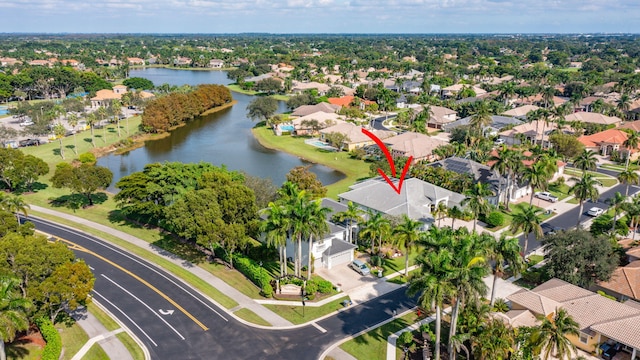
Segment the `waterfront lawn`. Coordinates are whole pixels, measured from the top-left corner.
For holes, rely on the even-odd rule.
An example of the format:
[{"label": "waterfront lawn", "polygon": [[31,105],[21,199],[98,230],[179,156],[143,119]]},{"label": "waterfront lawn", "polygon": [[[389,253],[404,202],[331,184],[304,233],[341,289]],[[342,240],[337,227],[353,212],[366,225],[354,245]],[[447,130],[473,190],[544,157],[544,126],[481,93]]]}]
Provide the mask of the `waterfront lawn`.
[{"label": "waterfront lawn", "polygon": [[257,140],[264,146],[268,148],[284,151],[297,156],[305,160],[324,165],[332,168],[345,174],[346,178],[327,186],[328,191],[327,197],[336,199],[338,194],[348,191],[348,187],[358,181],[369,177],[369,163],[364,161],[350,158],[348,152],[334,152],[321,149],[304,143],[305,138],[288,136],[276,136],[272,130],[263,125],[253,127],[252,131]]}]

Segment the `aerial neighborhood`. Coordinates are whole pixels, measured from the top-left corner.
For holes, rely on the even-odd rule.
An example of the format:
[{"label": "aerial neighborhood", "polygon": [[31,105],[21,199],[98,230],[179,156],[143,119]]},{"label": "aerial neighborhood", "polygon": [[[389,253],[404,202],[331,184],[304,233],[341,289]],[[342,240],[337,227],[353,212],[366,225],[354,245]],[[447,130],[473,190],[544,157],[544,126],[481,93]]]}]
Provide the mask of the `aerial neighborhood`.
[{"label": "aerial neighborhood", "polygon": [[[17,359],[156,359],[243,358],[276,359],[640,359],[640,153],[640,37],[592,35],[378,35],[123,35],[37,35],[1,34],[0,47],[0,205],[0,318],[4,321],[2,354]],[[230,344],[238,339],[253,344],[237,350]]]}]

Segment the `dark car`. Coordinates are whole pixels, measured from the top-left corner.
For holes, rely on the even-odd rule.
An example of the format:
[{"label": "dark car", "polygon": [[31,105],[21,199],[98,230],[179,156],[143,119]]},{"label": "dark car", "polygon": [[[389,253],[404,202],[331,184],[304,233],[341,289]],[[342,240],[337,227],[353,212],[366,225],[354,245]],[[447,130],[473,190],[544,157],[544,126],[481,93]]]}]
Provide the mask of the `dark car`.
[{"label": "dark car", "polygon": [[38,139],[27,139],[23,140],[20,140],[19,142],[19,146],[22,147],[32,146],[36,146],[40,145],[40,140]]},{"label": "dark car", "polygon": [[554,235],[564,230],[563,228],[555,226],[550,226],[552,225],[548,224],[544,223],[546,224],[541,224],[543,235]]},{"label": "dark car", "polygon": [[602,355],[603,359],[607,359],[608,360],[613,359],[614,356],[618,353],[619,349],[619,344],[612,345],[612,344],[605,343],[600,346],[602,350]]}]

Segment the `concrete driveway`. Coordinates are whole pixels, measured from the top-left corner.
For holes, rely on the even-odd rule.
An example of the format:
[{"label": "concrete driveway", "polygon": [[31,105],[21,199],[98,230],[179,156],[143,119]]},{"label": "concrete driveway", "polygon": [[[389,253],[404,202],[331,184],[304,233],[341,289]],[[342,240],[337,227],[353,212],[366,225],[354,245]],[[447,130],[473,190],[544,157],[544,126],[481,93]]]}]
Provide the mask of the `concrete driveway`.
[{"label": "concrete driveway", "polygon": [[341,291],[347,292],[364,285],[376,283],[376,282],[381,281],[372,274],[366,275],[365,276],[361,275],[351,268],[346,264],[342,264],[336,266],[331,269],[316,269],[316,274],[331,282],[336,286],[340,287]]}]

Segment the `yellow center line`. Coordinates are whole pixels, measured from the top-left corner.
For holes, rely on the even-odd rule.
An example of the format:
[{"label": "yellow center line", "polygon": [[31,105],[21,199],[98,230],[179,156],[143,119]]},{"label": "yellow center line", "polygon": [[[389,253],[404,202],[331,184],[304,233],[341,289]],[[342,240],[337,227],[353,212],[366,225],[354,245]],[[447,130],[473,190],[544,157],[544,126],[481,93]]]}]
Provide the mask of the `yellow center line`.
[{"label": "yellow center line", "polygon": [[208,328],[194,316],[190,313],[168,296],[151,284],[137,275],[128,270],[116,263],[100,255],[77,244],[68,240],[58,238],[58,240],[68,244],[71,249],[84,252],[92,255],[100,259],[113,266],[136,279],[149,288],[154,291],[174,306],[192,320],[199,326],[207,332]]}]

